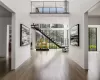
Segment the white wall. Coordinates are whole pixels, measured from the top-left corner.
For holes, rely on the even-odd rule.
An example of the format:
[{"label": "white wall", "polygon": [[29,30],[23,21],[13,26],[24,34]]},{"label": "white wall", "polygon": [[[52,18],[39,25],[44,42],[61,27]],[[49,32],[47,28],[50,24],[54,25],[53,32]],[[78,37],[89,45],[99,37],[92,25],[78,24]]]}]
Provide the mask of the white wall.
[{"label": "white wall", "polygon": [[88,22],[89,20],[88,24],[91,25],[100,25],[100,17],[89,17],[89,18]]},{"label": "white wall", "polygon": [[20,25],[21,23],[27,26],[28,27],[30,27],[31,23],[30,12],[31,11],[30,0],[9,0],[11,1],[7,0],[1,0],[2,3],[6,5],[3,6],[7,8],[8,6],[8,10],[9,10],[14,12],[12,18],[13,16],[12,22],[13,36],[13,48],[12,46],[13,50],[12,54],[13,52],[12,57],[12,69],[16,69],[17,68],[24,62],[29,58],[30,58],[31,54],[30,56],[30,45],[22,47],[20,47]]},{"label": "white wall", "polygon": [[82,67],[82,68],[87,69],[88,69],[88,35],[87,37],[88,31],[88,22],[87,24],[86,19],[89,19],[86,17],[88,17],[86,13],[88,10],[98,2],[100,1],[100,0],[70,0],[69,5],[70,19],[69,18],[70,26],[71,27],[77,24],[80,24],[80,46],[79,47],[75,47],[70,45],[69,56],[69,57]]},{"label": "white wall", "polygon": [[6,57],[6,52],[7,48],[6,50],[7,43],[6,45],[7,40],[6,42],[7,38],[6,40],[7,36],[7,25],[11,25],[11,17],[0,17],[0,57]]},{"label": "white wall", "polygon": [[[55,23],[60,24],[67,24],[68,26],[69,22],[69,21],[67,17],[51,17],[47,16],[49,17],[32,17],[32,19],[33,23],[37,23],[50,24],[55,24],[53,23],[57,24]],[[67,26],[66,25],[66,27],[67,27]]]}]

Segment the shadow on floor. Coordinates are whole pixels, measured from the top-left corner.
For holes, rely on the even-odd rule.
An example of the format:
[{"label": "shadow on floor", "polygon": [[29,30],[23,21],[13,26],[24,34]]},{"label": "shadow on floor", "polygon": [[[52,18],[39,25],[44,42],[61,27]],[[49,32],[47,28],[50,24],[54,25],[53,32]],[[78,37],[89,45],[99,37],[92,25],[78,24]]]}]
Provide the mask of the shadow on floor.
[{"label": "shadow on floor", "polygon": [[9,71],[10,73],[11,67],[11,59],[7,60],[5,59],[7,58],[0,58],[0,80],[1,80],[3,76],[5,76]]}]

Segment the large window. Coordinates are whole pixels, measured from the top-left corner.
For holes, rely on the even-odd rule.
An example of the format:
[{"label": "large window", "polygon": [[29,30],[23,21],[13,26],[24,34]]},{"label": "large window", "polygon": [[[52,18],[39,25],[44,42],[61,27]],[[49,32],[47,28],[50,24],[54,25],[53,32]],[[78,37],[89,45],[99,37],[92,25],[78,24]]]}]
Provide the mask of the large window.
[{"label": "large window", "polygon": [[64,25],[62,24],[52,24],[51,28],[64,28]]},{"label": "large window", "polygon": [[[38,26],[38,28],[40,28],[44,34],[45,34],[51,39],[59,45],[62,45],[60,46],[64,45],[64,25],[62,24],[37,24]],[[46,47],[50,49],[54,49],[58,48],[55,44],[48,39],[40,33],[36,32],[36,48],[39,48],[43,46],[43,44],[48,44],[45,46],[48,46]]]},{"label": "large window", "polygon": [[[60,45],[64,45],[64,30],[42,30],[46,35]],[[40,36],[40,34],[36,32],[36,48],[40,48],[39,47],[41,40],[41,38],[43,42],[47,41],[47,46],[48,44],[49,49],[57,49],[58,47],[48,39],[41,34]]]},{"label": "large window", "polygon": [[50,28],[50,24],[39,24],[40,26],[40,28]]},{"label": "large window", "polygon": [[49,28],[47,29],[52,28],[64,28],[64,25],[62,24],[36,24],[40,27],[38,28],[44,29]]},{"label": "large window", "polygon": [[89,31],[88,30],[89,37],[89,51],[97,51],[97,28],[90,28],[88,29]]}]

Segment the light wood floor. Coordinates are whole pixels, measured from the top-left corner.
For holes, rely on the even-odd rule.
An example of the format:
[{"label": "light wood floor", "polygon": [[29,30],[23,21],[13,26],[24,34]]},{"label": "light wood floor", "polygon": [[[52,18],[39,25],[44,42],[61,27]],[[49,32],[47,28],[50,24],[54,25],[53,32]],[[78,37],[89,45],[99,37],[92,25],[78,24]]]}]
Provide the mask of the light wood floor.
[{"label": "light wood floor", "polygon": [[[94,68],[99,68],[100,66],[98,67],[98,65],[95,66],[95,61],[99,61],[100,60],[95,60],[94,63],[90,62],[90,64],[89,69],[90,67],[89,71],[83,70],[81,67],[71,60],[70,61],[67,57],[67,54],[66,53],[62,53],[61,50],[52,50],[48,52],[33,52],[32,54],[32,58],[30,59],[26,62],[21,67],[15,71],[13,71],[9,73],[4,77],[3,78],[2,80],[100,80],[99,73],[100,70]],[[92,58],[89,58],[89,59],[91,62]],[[95,73],[96,72],[98,73]],[[97,75],[99,76],[96,76]]]}]

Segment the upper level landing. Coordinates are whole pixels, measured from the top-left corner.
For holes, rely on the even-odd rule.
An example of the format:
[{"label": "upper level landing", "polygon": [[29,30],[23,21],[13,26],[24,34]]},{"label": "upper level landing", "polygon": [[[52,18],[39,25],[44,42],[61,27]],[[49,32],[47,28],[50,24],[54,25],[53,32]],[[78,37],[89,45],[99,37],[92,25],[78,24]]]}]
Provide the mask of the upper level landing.
[{"label": "upper level landing", "polygon": [[31,13],[30,11],[31,16],[48,16],[53,17],[51,16],[57,17],[61,16],[64,17],[68,17],[69,14],[68,3],[69,5],[68,1],[31,1]]}]

